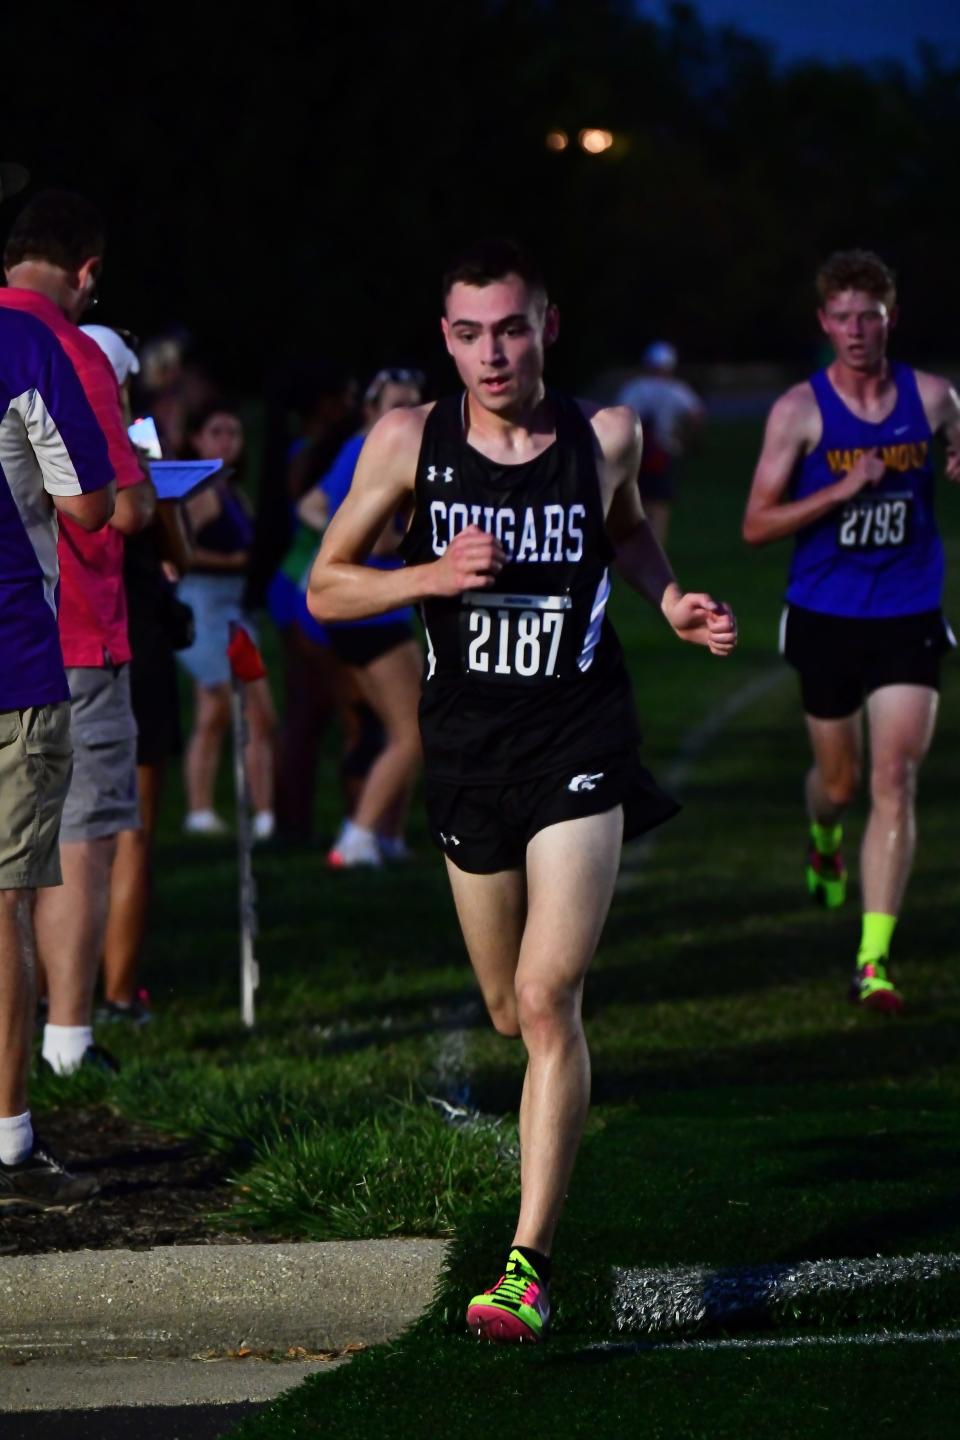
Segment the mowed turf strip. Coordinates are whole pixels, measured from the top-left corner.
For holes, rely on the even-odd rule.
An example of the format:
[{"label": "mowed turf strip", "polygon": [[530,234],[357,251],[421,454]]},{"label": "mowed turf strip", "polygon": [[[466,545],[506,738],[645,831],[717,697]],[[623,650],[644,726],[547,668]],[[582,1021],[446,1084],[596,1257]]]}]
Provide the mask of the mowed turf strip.
[{"label": "mowed turf strip", "polygon": [[[246,1037],[236,1021],[235,899],[230,845],[179,839],[179,797],[172,788],[158,864],[158,900],[148,976],[160,1017],[142,1036],[103,1034],[126,1063],[118,1080],[43,1081],[37,1096],[48,1105],[102,1098],[222,1152],[234,1167],[237,1222],[278,1235],[456,1234],[450,1267],[435,1306],[411,1339],[363,1358],[273,1407],[236,1433],[245,1437],[397,1434],[469,1422],[547,1426],[558,1434],[602,1433],[634,1420],[651,1435],[861,1435],[901,1424],[910,1435],[941,1433],[956,1406],[957,1349],[948,1345],[710,1354],[659,1349],[601,1358],[587,1346],[612,1337],[611,1267],[763,1265],[832,1257],[934,1253],[960,1249],[960,1162],[957,1157],[958,1035],[956,805],[960,742],[960,666],[948,662],[939,733],[920,782],[920,853],[892,956],[909,1008],[896,1022],[853,1011],[844,997],[858,937],[857,886],[839,915],[810,909],[803,891],[802,775],[808,762],[795,681],[788,672],[692,760],[681,816],[659,833],[632,886],[617,898],[585,996],[596,1099],[557,1245],[557,1331],[549,1347],[507,1355],[477,1348],[459,1336],[466,1299],[496,1279],[517,1202],[513,1122],[522,1072],[522,1048],[492,1034],[479,1014],[440,865],[417,822],[413,837],[422,857],[409,869],[374,875],[325,873],[320,852],[257,853],[262,915],[260,1025]],[[756,425],[715,428],[689,474],[670,547],[681,581],[731,600],[742,622],[739,654],[724,664],[677,642],[638,599],[618,593],[615,616],[636,680],[650,766],[660,773],[721,702],[777,667],[775,648],[787,549],[747,552],[737,532],[758,433]],[[932,1327],[960,1321],[952,1294],[926,1292],[894,1316],[850,1315],[840,1303],[793,1317],[797,1332]],[[944,484],[941,507],[955,615],[960,616],[960,498]],[[426,1095],[462,1099],[502,1122],[474,1130],[449,1127]],[[330,745],[319,819],[329,833],[337,818]],[[848,827],[847,858],[854,862],[863,805]]]},{"label": "mowed turf strip", "polygon": [[516,1430],[575,1440],[634,1435],[650,1440],[863,1440],[879,1434],[909,1436],[911,1440],[943,1440],[946,1420],[960,1402],[960,1345],[935,1343],[876,1348],[794,1349],[729,1354],[651,1348],[633,1353],[597,1352],[566,1336],[538,1349],[496,1350],[452,1339],[369,1351],[332,1375],[309,1380],[296,1391],[230,1432],[231,1440],[294,1440],[335,1434],[343,1440],[398,1440],[401,1436],[500,1435]]}]

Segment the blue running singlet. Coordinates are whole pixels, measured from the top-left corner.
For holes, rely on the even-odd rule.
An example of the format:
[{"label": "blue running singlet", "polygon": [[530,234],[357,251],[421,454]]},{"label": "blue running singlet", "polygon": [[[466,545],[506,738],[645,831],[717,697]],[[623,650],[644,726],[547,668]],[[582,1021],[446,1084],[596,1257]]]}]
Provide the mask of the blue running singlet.
[{"label": "blue running singlet", "polygon": [[912,368],[894,363],[891,371],[898,397],[889,417],[877,423],[860,419],[845,405],[823,369],[810,378],[822,417],[822,436],[816,448],[804,459],[791,484],[790,500],[799,500],[834,482],[853,467],[864,449],[878,446],[887,469],[879,484],[865,487],[857,496],[796,535],[786,595],[787,602],[824,614],[852,618],[888,618],[935,610],[941,605],[944,570],[943,550],[934,515],[932,433],[923,408]]}]

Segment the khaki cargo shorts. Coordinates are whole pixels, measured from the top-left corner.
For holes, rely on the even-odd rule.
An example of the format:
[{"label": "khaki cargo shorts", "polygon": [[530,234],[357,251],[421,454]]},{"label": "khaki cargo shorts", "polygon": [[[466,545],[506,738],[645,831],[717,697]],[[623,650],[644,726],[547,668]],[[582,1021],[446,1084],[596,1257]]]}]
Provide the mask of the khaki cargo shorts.
[{"label": "khaki cargo shorts", "polygon": [[0,711],[0,889],[36,888],[60,884],[59,836],[61,817],[72,773],[72,752],[70,732],[70,703],[65,702],[19,710]]},{"label": "khaki cargo shorts", "polygon": [[67,667],[66,673],[71,693],[71,723],[74,765],[60,830],[61,844],[111,837],[124,830],[137,830],[140,825],[136,767],[137,729],[131,706],[129,664],[113,667]]}]

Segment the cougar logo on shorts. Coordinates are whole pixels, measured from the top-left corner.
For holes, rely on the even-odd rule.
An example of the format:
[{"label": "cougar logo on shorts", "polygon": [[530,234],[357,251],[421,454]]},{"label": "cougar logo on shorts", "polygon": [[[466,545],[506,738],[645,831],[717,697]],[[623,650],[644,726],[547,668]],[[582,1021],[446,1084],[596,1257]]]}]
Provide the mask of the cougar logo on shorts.
[{"label": "cougar logo on shorts", "polygon": [[445,484],[453,483],[454,471],[453,467],[448,466],[441,469],[435,465],[431,464],[427,470],[427,480],[434,483],[438,478],[442,478]]},{"label": "cougar logo on shorts", "polygon": [[572,792],[591,791],[596,788],[596,782],[603,778],[604,772],[600,772],[592,775],[584,774],[578,775],[572,778],[568,785],[568,790]]}]

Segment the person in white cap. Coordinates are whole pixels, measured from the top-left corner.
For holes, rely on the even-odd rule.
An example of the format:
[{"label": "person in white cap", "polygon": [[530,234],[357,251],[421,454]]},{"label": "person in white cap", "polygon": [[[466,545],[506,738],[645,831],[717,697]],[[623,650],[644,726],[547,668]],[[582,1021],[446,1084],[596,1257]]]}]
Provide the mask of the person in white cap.
[{"label": "person in white cap", "polygon": [[640,416],[644,433],[644,447],[639,479],[641,497],[646,517],[662,545],[668,530],[670,510],[676,498],[678,466],[692,437],[701,429],[706,417],[705,407],[691,387],[675,376],[678,360],[676,348],[665,340],[649,345],[642,358],[642,373],[624,385],[617,398],[618,403],[628,405]]},{"label": "person in white cap", "polygon": [[[176,600],[174,586],[163,570],[166,563],[182,574],[190,564],[190,546],[180,505],[170,501],[158,503],[155,521],[139,533],[126,538],[124,549],[124,585],[128,610],[130,697],[137,728],[136,765],[139,823],[119,831],[112,865],[102,964],[103,998],[94,1015],[98,1023],[125,1020],[138,1027],[151,1019],[148,992],[138,985],[140,958],[147,925],[151,893],[153,841],[168,761],[182,752],[182,742],[175,649],[186,642],[189,611]],[[122,333],[101,324],[79,327],[103,350],[117,378],[125,421],[130,422],[129,382],[140,370],[139,358]]]},{"label": "person in white cap", "polygon": [[79,328],[95,342],[108,358],[115,373],[118,384],[122,389],[131,376],[140,373],[140,364],[136,353],[126,342],[121,333],[112,328],[97,324],[85,324]]}]

